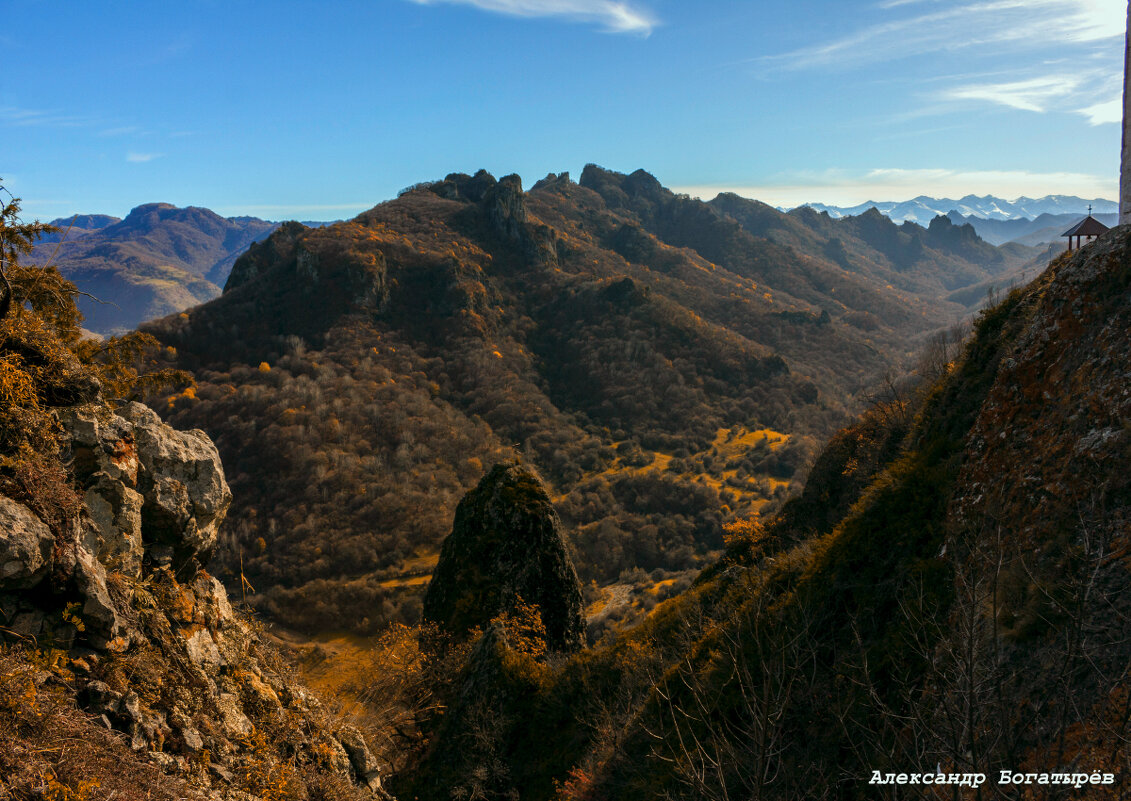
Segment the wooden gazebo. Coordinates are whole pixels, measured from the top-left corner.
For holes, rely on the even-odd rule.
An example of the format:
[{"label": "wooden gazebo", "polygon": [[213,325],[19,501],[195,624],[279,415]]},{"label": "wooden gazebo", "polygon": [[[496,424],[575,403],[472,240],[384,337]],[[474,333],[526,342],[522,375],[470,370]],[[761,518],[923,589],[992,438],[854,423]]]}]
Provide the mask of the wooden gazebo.
[{"label": "wooden gazebo", "polygon": [[[1081,247],[1085,244],[1089,243],[1110,229],[1090,215],[1069,229],[1061,237],[1068,237],[1068,251],[1070,252]],[[1073,239],[1077,241],[1073,247]]]}]

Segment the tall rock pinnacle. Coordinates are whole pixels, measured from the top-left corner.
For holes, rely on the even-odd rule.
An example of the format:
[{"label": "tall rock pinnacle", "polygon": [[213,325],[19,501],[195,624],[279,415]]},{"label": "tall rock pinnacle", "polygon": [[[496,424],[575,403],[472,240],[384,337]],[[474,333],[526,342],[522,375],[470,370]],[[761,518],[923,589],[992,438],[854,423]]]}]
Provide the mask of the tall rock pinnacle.
[{"label": "tall rock pinnacle", "polygon": [[538,605],[545,626],[548,646],[557,651],[573,650],[583,645],[584,625],[581,613],[582,596],[579,582],[563,540],[561,522],[541,481],[529,468],[511,461],[496,465],[463,499],[456,510],[452,534],[444,541],[439,562],[424,600],[424,619],[436,622],[449,631],[462,634],[475,627],[485,628],[496,615],[511,610],[518,601]]}]

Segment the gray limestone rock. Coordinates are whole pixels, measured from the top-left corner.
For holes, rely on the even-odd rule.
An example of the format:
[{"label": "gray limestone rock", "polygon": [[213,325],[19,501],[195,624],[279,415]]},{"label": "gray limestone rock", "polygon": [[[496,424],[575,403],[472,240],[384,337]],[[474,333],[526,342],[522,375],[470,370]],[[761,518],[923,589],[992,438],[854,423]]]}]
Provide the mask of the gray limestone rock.
[{"label": "gray limestone rock", "polygon": [[244,712],[239,702],[239,697],[232,693],[220,693],[216,702],[220,715],[220,726],[225,736],[231,738],[241,738],[249,736],[253,731],[253,725]]},{"label": "gray limestone rock", "polygon": [[204,748],[204,741],[200,734],[193,727],[187,727],[181,730],[180,734],[184,746],[184,750],[190,753],[196,753],[200,751]]},{"label": "gray limestone rock", "polygon": [[104,682],[96,680],[88,683],[82,692],[81,697],[87,709],[96,714],[105,715],[111,715],[115,714],[121,694],[114,691]]},{"label": "gray limestone rock", "polygon": [[58,410],[59,419],[68,437],[74,471],[77,478],[85,483],[97,473],[104,473],[109,479],[122,482],[131,487],[136,484],[139,464],[131,426],[128,421],[111,413],[102,407],[91,405]]},{"label": "gray limestone rock", "polygon": [[201,570],[194,579],[190,585],[197,602],[196,607],[203,617],[203,623],[216,630],[222,630],[233,624],[236,619],[225,589],[219,580]]},{"label": "gray limestone rock", "polygon": [[96,406],[83,406],[60,410],[59,417],[67,438],[76,477],[87,488],[86,499],[91,518],[92,548],[111,567],[136,576],[141,548],[153,545],[152,559],[160,556],[162,549],[181,565],[193,557],[204,560],[214,546],[219,526],[230,504],[231,496],[216,447],[200,430],[184,432],[169,428],[154,412],[140,403],[129,403],[116,415]]},{"label": "gray limestone rock", "polygon": [[139,460],[138,489],[143,496],[142,525],[145,541],[173,544],[179,559],[195,556],[205,560],[215,543],[219,527],[231,502],[231,493],[224,476],[219,455],[212,441],[201,430],[177,431],[162,422],[154,412],[141,404],[131,403],[122,409],[122,417],[134,425],[133,435]]},{"label": "gray limestone rock", "polygon": [[358,781],[373,790],[381,788],[380,765],[369,749],[361,733],[354,727],[350,726],[344,728],[337,733],[337,740],[345,750]]},{"label": "gray limestone rock", "polygon": [[85,500],[90,519],[84,531],[86,544],[106,567],[136,578],[141,576],[143,550],[141,513],[144,497],[121,480],[113,478],[103,471],[93,475],[94,484],[86,490]]},{"label": "gray limestone rock", "polygon": [[0,590],[29,588],[38,583],[50,569],[52,552],[55,540],[49,528],[27,507],[9,498],[0,496]]},{"label": "gray limestone rock", "polygon": [[186,639],[184,645],[187,656],[193,664],[208,672],[215,672],[224,662],[222,657],[211,635],[207,629],[200,629]]},{"label": "gray limestone rock", "polygon": [[75,583],[84,601],[80,616],[85,627],[88,639],[97,647],[103,647],[123,632],[124,626],[110,596],[106,583],[106,569],[90,551],[83,547],[77,547],[75,554]]}]

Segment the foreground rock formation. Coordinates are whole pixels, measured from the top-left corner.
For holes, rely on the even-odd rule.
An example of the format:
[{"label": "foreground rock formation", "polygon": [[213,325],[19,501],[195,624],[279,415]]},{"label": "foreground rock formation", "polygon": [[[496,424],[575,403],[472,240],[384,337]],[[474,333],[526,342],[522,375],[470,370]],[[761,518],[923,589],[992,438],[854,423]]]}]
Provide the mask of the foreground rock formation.
[{"label": "foreground rock formation", "polygon": [[[99,402],[55,410],[62,427],[60,456],[72,469],[70,488],[53,500],[25,479],[22,497],[0,497],[0,630],[6,659],[22,647],[32,661],[49,659],[50,670],[0,669],[0,694],[27,673],[34,687],[56,684],[102,728],[119,733],[133,752],[173,782],[179,797],[251,801],[258,798],[340,798],[387,797],[380,788],[379,767],[358,730],[337,724],[294,680],[251,622],[235,613],[222,584],[204,569],[232,498],[214,444],[202,431],[176,432],[140,403],[129,403],[115,413]],[[0,756],[0,776],[18,785],[20,740],[0,744],[11,752],[12,765]]]}]

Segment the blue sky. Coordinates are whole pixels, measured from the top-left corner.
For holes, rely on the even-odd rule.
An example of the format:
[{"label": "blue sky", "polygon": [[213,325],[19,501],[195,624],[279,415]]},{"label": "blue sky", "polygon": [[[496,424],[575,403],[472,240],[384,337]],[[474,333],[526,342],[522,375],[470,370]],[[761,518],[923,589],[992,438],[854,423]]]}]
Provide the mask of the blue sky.
[{"label": "blue sky", "polygon": [[726,188],[779,205],[897,200],[916,196],[1077,194],[1116,197],[1126,0],[621,0],[346,0],[322,2],[195,0],[163,3],[0,0],[0,174],[31,217],[46,219],[78,212],[124,213],[142,202],[164,201],[268,218],[332,219],[353,215],[413,183],[485,167],[497,175],[518,172],[527,186],[550,171],[577,174],[588,161],[625,172],[643,167],[671,187],[707,198]]}]

